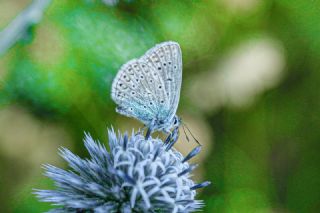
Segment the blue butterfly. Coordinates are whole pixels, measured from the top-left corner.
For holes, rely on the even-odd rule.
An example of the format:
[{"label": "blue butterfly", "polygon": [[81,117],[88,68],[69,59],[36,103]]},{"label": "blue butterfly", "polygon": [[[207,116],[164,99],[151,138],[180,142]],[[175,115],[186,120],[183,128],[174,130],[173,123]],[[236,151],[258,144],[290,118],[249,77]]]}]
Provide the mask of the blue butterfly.
[{"label": "blue butterfly", "polygon": [[140,58],[131,60],[122,66],[118,72],[112,84],[112,90],[111,95],[117,106],[116,111],[121,114],[138,119],[148,127],[150,132],[159,131],[170,133],[171,128],[177,128],[181,125],[181,120],[176,114],[179,101],[182,78],[182,56],[179,44],[175,42],[169,41],[158,44],[149,50]]}]

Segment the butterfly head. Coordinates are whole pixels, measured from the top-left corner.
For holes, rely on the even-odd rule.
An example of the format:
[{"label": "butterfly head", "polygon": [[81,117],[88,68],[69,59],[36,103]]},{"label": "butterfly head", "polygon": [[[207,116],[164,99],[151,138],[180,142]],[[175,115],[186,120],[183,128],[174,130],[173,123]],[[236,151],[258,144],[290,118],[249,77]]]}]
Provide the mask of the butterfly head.
[{"label": "butterfly head", "polygon": [[172,126],[174,128],[179,127],[181,124],[181,118],[176,115],[173,117]]},{"label": "butterfly head", "polygon": [[158,129],[164,132],[168,133],[172,132],[169,130],[176,128],[180,126],[181,122],[181,118],[176,115],[168,121],[159,120],[158,123]]}]

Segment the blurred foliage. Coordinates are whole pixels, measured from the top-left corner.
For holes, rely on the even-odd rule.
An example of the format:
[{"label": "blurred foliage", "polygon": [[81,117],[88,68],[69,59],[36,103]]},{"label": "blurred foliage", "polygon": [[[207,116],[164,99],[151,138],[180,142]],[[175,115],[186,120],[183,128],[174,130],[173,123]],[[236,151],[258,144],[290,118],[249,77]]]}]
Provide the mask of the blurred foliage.
[{"label": "blurred foliage", "polygon": [[[201,197],[206,203],[205,212],[318,212],[320,208],[320,175],[319,158],[320,95],[318,87],[320,80],[320,1],[316,0],[277,1],[239,0],[193,1],[122,1],[114,7],[110,7],[97,0],[68,1],[62,0],[52,2],[40,23],[30,29],[29,36],[19,42],[1,58],[0,67],[1,82],[0,102],[4,108],[13,104],[20,104],[28,109],[39,119],[65,126],[73,137],[74,148],[81,155],[83,147],[81,140],[83,131],[89,131],[101,140],[106,140],[105,129],[111,124],[116,125],[115,120],[114,104],[110,98],[110,88],[112,80],[119,67],[128,60],[138,57],[155,44],[165,40],[173,40],[180,43],[183,51],[184,75],[181,101],[179,109],[195,116],[201,115],[214,133],[214,146],[209,157],[205,159],[204,176],[214,183],[202,192]],[[232,52],[235,46],[251,39],[263,37],[268,36],[280,42],[284,48],[286,62],[285,75],[278,86],[261,94],[254,103],[246,107],[235,109],[223,106],[217,110],[201,112],[186,93],[199,73],[210,73],[226,53]],[[37,202],[30,192],[39,179],[31,175],[17,178],[15,174],[23,175],[23,161],[17,171],[10,167],[11,158],[6,158],[0,146],[0,191],[7,190],[0,193],[1,212],[38,212],[48,209],[47,205]],[[11,176],[14,187],[10,190],[4,185]],[[0,13],[7,8],[0,6]],[[7,197],[13,198],[14,205]]]},{"label": "blurred foliage", "polygon": [[38,177],[33,178],[34,183],[28,184],[25,185],[23,189],[21,189],[19,193],[16,194],[15,199],[10,201],[9,204],[12,205],[12,212],[18,213],[33,212],[44,212],[49,210],[50,208],[50,204],[46,203],[40,203],[36,197],[34,196],[29,196],[33,194],[33,189],[38,188],[45,188],[53,185],[51,181],[51,180],[48,179],[43,177],[41,179]]}]

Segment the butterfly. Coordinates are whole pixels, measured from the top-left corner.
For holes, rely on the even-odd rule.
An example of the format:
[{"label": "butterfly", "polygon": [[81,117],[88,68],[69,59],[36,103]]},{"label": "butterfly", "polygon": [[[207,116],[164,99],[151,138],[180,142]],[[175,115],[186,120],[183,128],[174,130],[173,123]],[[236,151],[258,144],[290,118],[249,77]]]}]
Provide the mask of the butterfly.
[{"label": "butterfly", "polygon": [[119,70],[112,84],[111,96],[117,105],[116,111],[120,114],[138,119],[148,127],[150,132],[159,131],[170,133],[171,128],[176,128],[180,126],[181,120],[176,114],[179,102],[182,77],[182,56],[180,47],[178,43],[172,41],[168,41],[156,45],[139,58],[131,60],[123,65]]}]

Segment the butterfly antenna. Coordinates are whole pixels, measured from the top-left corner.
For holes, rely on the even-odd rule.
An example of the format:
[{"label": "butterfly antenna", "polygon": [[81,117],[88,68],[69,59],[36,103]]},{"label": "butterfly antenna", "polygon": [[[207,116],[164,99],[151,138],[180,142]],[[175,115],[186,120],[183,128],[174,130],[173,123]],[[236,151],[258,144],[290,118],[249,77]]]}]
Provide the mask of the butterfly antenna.
[{"label": "butterfly antenna", "polygon": [[[183,127],[186,127],[186,128],[190,134],[197,144],[201,146],[201,144],[195,137],[190,130],[187,125],[183,122],[182,125],[183,123]],[[185,128],[183,128],[183,129],[184,129]]]},{"label": "butterfly antenna", "polygon": [[189,142],[189,138],[185,130],[184,123],[183,123],[182,127],[187,141]]}]

